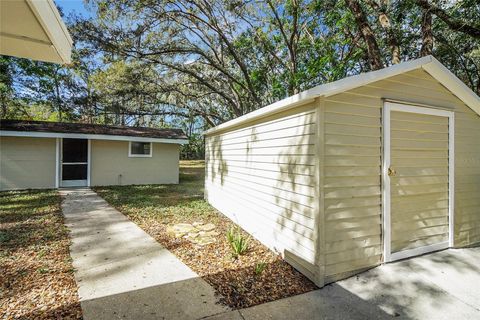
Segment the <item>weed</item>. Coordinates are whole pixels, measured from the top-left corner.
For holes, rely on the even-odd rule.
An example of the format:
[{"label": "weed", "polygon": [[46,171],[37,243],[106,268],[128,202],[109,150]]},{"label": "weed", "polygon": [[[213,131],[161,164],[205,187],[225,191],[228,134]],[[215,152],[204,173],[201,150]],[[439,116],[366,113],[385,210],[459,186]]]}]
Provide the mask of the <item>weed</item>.
[{"label": "weed", "polygon": [[257,264],[256,262],[255,268],[254,270],[256,275],[260,275],[265,269],[267,265],[265,262],[258,262]]},{"label": "weed", "polygon": [[232,251],[232,257],[237,259],[239,255],[244,255],[247,251],[249,246],[250,238],[248,238],[242,235],[239,229],[235,227],[232,227],[227,231],[226,236],[227,239],[230,244]]},{"label": "weed", "polygon": [[48,268],[44,268],[42,267],[38,269],[38,272],[42,274],[45,274],[49,272],[49,269]]}]

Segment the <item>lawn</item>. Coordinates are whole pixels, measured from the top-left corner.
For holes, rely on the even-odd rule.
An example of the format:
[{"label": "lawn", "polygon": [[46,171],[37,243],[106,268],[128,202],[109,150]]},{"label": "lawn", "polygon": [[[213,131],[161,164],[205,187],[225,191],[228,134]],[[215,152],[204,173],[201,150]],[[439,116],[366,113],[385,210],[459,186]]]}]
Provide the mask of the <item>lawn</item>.
[{"label": "lawn", "polygon": [[[221,302],[233,308],[242,308],[314,290],[316,286],[300,273],[287,264],[277,255],[254,239],[249,240],[247,253],[235,257],[226,236],[228,230],[234,226],[232,222],[208,204],[203,198],[204,161],[181,161],[180,185],[153,185],[98,187],[94,190],[112,205],[122,212],[173,253],[214,287],[220,298]],[[182,237],[178,238],[170,232],[171,226],[180,223],[196,223],[212,223],[216,226],[215,231],[219,233],[215,242],[204,246],[193,243]],[[244,231],[239,230],[244,239],[250,238]]]},{"label": "lawn", "polygon": [[68,231],[64,225],[60,207],[61,199],[56,191],[24,191],[0,192],[0,319],[78,319],[82,317],[69,251],[70,241],[68,235]]}]

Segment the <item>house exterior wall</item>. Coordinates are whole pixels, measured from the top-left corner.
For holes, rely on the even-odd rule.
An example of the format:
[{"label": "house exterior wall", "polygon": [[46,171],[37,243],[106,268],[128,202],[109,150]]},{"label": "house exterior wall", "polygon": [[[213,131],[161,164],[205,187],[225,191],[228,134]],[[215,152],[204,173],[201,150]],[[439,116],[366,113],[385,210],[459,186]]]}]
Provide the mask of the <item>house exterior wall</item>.
[{"label": "house exterior wall", "polygon": [[[326,98],[323,104],[325,111],[324,133],[325,145],[324,172],[325,178],[323,207],[325,218],[325,272],[326,282],[336,281],[359,271],[382,263],[382,235],[381,172],[382,150],[381,132],[383,98],[424,105],[455,111],[455,246],[464,246],[480,241],[480,199],[478,192],[480,185],[480,117],[476,114],[426,72],[421,70],[415,70]],[[419,131],[423,130],[420,122]]]},{"label": "house exterior wall", "polygon": [[91,186],[118,185],[143,184],[177,184],[179,179],[179,156],[180,146],[177,144],[172,144],[152,143],[152,157],[128,157],[129,141],[96,140],[91,140]]},{"label": "house exterior wall", "polygon": [[314,103],[306,105],[235,128],[206,137],[206,163],[205,198],[215,207],[267,246],[283,255],[287,261],[315,282],[319,282],[316,252],[318,218],[315,217],[318,205],[318,189],[317,172],[318,158],[316,154],[318,146],[317,132],[316,107]]},{"label": "house exterior wall", "polygon": [[0,190],[28,189],[41,188],[55,188],[55,169],[56,139],[52,138],[7,137],[0,137]]}]

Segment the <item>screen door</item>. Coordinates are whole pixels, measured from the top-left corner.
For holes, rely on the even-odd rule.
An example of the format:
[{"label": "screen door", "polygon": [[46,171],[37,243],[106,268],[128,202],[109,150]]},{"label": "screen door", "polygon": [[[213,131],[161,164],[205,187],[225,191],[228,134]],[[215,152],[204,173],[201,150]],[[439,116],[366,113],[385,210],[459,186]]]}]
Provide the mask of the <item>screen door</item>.
[{"label": "screen door", "polygon": [[61,176],[62,180],[61,186],[65,187],[74,186],[88,186],[88,139],[62,139],[62,163]]}]

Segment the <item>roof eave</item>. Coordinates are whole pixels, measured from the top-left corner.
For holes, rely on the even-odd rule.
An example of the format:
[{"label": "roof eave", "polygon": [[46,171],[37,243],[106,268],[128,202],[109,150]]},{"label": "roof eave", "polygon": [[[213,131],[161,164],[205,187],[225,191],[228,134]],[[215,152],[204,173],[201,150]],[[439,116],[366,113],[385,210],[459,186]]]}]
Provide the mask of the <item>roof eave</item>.
[{"label": "roof eave", "polygon": [[476,113],[480,116],[480,97],[473,92],[469,87],[458,78],[448,69],[436,59],[432,56],[432,61],[429,63],[421,66],[423,69],[438,81],[461,100]]},{"label": "roof eave", "polygon": [[75,138],[80,139],[101,140],[124,141],[149,142],[172,144],[178,144],[183,145],[188,143],[188,139],[178,138],[154,138],[150,137],[128,136],[117,135],[97,134],[68,133],[46,132],[19,131],[7,130],[0,130],[0,137],[24,137],[47,138]]},{"label": "roof eave", "polygon": [[50,62],[65,64],[71,63],[71,53],[73,44],[73,40],[70,35],[67,28],[60,15],[55,5],[52,0],[43,1],[25,0],[36,17],[51,41],[54,48],[57,53],[58,57],[51,60]]}]

